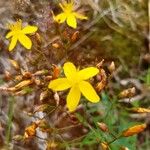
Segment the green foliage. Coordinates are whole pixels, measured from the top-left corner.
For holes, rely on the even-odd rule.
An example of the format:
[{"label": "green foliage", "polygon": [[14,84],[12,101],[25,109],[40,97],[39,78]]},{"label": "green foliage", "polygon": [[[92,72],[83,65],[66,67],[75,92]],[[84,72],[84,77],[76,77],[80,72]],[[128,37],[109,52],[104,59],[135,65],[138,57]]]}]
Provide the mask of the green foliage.
[{"label": "green foliage", "polygon": [[[101,142],[108,142],[108,143],[118,137],[121,132],[126,129],[137,124],[138,122],[135,121],[130,119],[129,116],[129,112],[126,111],[125,107],[120,106],[119,107],[117,98],[110,98],[107,93],[103,92],[101,96],[102,97],[102,101],[100,102],[98,106],[92,104],[87,106],[87,116],[89,116],[92,121],[93,125],[92,126],[87,122],[86,117],[79,114],[76,114],[77,117],[82,124],[88,128],[89,128],[89,132],[86,135],[84,139],[80,142],[80,146],[83,147],[89,145],[87,146],[91,147],[95,144],[99,144]],[[130,136],[132,137],[124,138],[120,138],[111,143],[110,146],[111,150],[120,150],[121,147],[126,147],[133,150],[136,150],[136,145],[138,142],[137,136]],[[108,125],[109,130],[109,134],[108,132],[104,132],[101,130],[100,129],[97,124],[99,122],[103,122]],[[96,113],[98,109],[100,113],[100,115],[92,115]]]},{"label": "green foliage", "polygon": [[15,101],[14,97],[10,97],[9,99],[9,103],[8,116],[7,126],[6,133],[6,143],[8,147],[10,142],[11,136],[11,130],[13,119],[14,105]]},{"label": "green foliage", "polygon": [[[25,51],[21,47],[17,47],[16,53],[9,53],[8,57],[15,59],[19,62],[18,68],[9,69],[8,86],[3,88],[4,80],[0,79],[1,90],[8,93],[5,103],[2,103],[3,93],[0,97],[0,106],[7,115],[8,119],[5,118],[0,125],[0,129],[6,125],[3,137],[5,137],[6,145],[12,144],[18,150],[17,144],[12,140],[12,123],[18,127],[16,131],[20,133],[26,150],[30,149],[30,144],[34,147],[38,142],[33,139],[38,138],[46,143],[49,142],[50,148],[62,149],[80,149],[97,150],[102,142],[107,142],[112,150],[119,150],[123,146],[133,150],[149,150],[150,144],[150,140],[149,133],[145,132],[141,134],[142,140],[137,136],[125,137],[120,136],[124,130],[148,118],[133,119],[129,107],[149,107],[149,101],[150,79],[150,69],[142,71],[136,66],[140,64],[141,58],[147,51],[147,45],[144,43],[147,38],[148,21],[149,17],[147,11],[148,9],[147,2],[140,0],[117,0],[81,1],[83,4],[83,11],[89,20],[82,23],[78,19],[78,29],[69,28],[66,23],[55,23],[53,13],[58,15],[61,10],[58,4],[61,1],[51,1],[47,0],[43,1],[37,0],[36,2],[21,0],[15,0],[14,5],[15,13],[11,14],[11,18],[22,18],[26,23],[38,25],[39,29],[37,33],[31,37],[33,43],[31,52]],[[108,87],[103,88],[101,95],[101,102],[93,104],[82,98],[81,106],[76,111],[71,113],[66,110],[66,102],[67,92],[58,92],[48,89],[48,84],[54,79],[64,76],[60,67],[67,61],[71,61],[81,68],[95,65],[105,58],[105,60],[103,68],[106,72]],[[122,77],[135,78],[139,81],[141,88],[137,88],[137,94],[145,94],[144,99],[132,102],[129,104],[121,103],[117,95],[121,88],[120,82]],[[35,128],[29,128],[30,133],[22,131],[22,126],[26,126],[30,120],[23,120],[22,114],[27,111],[28,116],[30,114],[36,121],[34,122]],[[25,97],[25,101],[20,101],[17,111],[21,109],[17,116],[13,121],[14,107],[16,105],[14,97],[9,94]],[[15,79],[19,83],[26,79],[33,80],[33,82],[15,90]],[[99,74],[97,76],[89,80],[96,90],[97,85],[101,80],[103,75]],[[37,136],[35,132],[40,130],[40,123],[45,127],[43,132],[47,134],[47,139]],[[113,60],[115,63],[115,67],[116,71],[114,75],[108,68],[108,64]],[[98,124],[101,122],[107,125],[109,131],[103,131]],[[0,41],[2,46],[5,50],[7,44],[6,40]],[[8,32],[2,26],[2,34]],[[85,129],[84,135],[82,130],[76,130],[76,128]],[[26,148],[26,140],[31,142]],[[109,86],[109,79],[114,81]],[[73,27],[75,27],[76,22],[72,21]],[[122,67],[121,73],[116,72]],[[2,21],[8,19],[2,17]],[[32,93],[33,97],[27,96]],[[23,73],[30,71],[26,75]],[[8,76],[4,73],[4,78]],[[6,23],[3,21],[1,26]],[[0,9],[2,8],[0,1]],[[15,58],[15,54],[19,55]],[[8,66],[7,62],[4,66]],[[101,66],[97,69],[101,70]],[[19,76],[21,78],[15,78]],[[6,57],[7,52],[4,56]]]}]

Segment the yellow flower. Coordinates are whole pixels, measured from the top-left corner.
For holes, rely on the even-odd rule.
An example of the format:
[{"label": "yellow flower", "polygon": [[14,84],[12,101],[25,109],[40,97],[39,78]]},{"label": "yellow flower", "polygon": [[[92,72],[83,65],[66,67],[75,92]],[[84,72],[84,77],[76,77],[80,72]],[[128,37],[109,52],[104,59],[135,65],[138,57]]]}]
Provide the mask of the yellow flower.
[{"label": "yellow flower", "polygon": [[11,38],[11,41],[9,47],[9,51],[12,51],[15,47],[17,43],[18,39],[20,43],[27,49],[31,49],[32,43],[30,39],[30,38],[27,37],[26,34],[30,34],[36,32],[38,28],[36,26],[32,26],[28,25],[22,29],[22,20],[18,20],[16,23],[9,25],[10,32],[8,32],[8,34],[6,36],[7,39]]},{"label": "yellow flower", "polygon": [[74,5],[73,0],[70,1],[72,2],[64,2],[63,4],[59,3],[59,5],[63,11],[63,12],[59,14],[56,16],[53,15],[55,21],[59,23],[62,23],[66,21],[68,25],[69,26],[73,28],[76,28],[77,26],[77,22],[76,18],[83,20],[83,19],[87,19],[87,17],[74,11]]},{"label": "yellow flower", "polygon": [[73,63],[69,62],[66,62],[63,67],[66,78],[62,78],[56,79],[50,82],[48,87],[53,90],[56,91],[60,91],[65,90],[69,88],[71,88],[67,97],[67,106],[69,110],[70,111],[74,111],[76,108],[79,102],[81,96],[81,92],[83,94],[85,98],[91,102],[95,103],[99,102],[100,99],[96,92],[89,82],[85,81],[86,80],[96,75],[99,71],[97,68],[93,67],[89,67],[81,70],[77,70]]}]

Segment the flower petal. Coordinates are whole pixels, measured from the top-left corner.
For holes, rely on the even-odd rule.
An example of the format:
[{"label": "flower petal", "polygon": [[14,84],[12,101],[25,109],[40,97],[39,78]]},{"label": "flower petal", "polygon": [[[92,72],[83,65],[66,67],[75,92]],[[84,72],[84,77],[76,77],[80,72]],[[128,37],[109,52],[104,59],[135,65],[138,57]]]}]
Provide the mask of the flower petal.
[{"label": "flower petal", "polygon": [[25,35],[24,34],[20,34],[20,36],[18,38],[21,44],[27,49],[31,49],[32,43],[30,39],[31,38],[29,38]]},{"label": "flower petal", "polygon": [[11,37],[12,35],[13,37],[13,32],[11,31],[7,33],[6,38],[7,39]]},{"label": "flower petal", "polygon": [[96,73],[97,75],[99,71],[100,70],[95,67],[89,67],[84,69],[83,69],[78,72],[78,75],[81,80],[86,80],[96,75]]},{"label": "flower petal", "polygon": [[74,76],[75,77],[77,72],[76,69],[76,68],[73,63],[69,62],[68,62],[66,63],[65,63],[63,67],[65,76],[70,80],[74,80]]},{"label": "flower petal", "polygon": [[82,20],[85,19],[87,20],[89,18],[81,14],[75,12],[73,13],[75,17]]},{"label": "flower petal", "polygon": [[100,98],[97,94],[93,87],[92,88],[91,84],[86,81],[82,81],[79,83],[79,87],[81,92],[85,97],[86,99],[94,103],[95,103],[99,102]]},{"label": "flower petal", "polygon": [[67,23],[70,27],[75,28],[77,27],[77,22],[75,17],[72,13],[68,15],[67,18]]},{"label": "flower petal", "polygon": [[9,51],[12,51],[16,45],[17,44],[17,40],[18,40],[17,36],[13,36],[10,43],[9,47]]},{"label": "flower petal", "polygon": [[31,26],[29,25],[25,27],[22,29],[22,31],[24,34],[28,34],[36,32],[38,29],[39,28],[35,26]]},{"label": "flower petal", "polygon": [[70,91],[67,97],[67,106],[69,110],[70,112],[71,110],[71,112],[75,110],[79,102],[81,95],[81,93],[78,86],[73,86],[70,90]]},{"label": "flower petal", "polygon": [[71,85],[68,79],[66,78],[61,78],[53,80],[49,83],[48,88],[49,88],[55,91],[60,91],[65,90],[71,87]]},{"label": "flower petal", "polygon": [[54,20],[59,23],[63,23],[66,19],[66,17],[65,13],[61,13],[61,14],[56,15],[58,16],[53,16]]}]

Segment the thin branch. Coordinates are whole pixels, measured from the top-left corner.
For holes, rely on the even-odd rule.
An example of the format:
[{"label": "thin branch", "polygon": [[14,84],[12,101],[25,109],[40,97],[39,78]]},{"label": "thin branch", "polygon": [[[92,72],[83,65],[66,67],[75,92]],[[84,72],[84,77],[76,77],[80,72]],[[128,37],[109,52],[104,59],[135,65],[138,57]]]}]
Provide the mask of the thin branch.
[{"label": "thin branch", "polygon": [[148,43],[149,53],[150,51],[150,0],[148,0],[148,20],[149,26],[149,30],[148,33],[149,31],[148,36]]}]

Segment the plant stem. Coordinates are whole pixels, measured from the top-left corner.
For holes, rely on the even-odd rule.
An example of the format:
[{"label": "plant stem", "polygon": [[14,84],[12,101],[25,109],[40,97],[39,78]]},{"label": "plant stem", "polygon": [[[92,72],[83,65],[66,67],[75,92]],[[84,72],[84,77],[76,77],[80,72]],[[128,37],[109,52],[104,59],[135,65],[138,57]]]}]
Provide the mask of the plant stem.
[{"label": "plant stem", "polygon": [[108,142],[108,146],[109,145],[119,139],[122,135],[123,134],[119,134],[119,135],[112,140],[113,141]]},{"label": "plant stem", "polygon": [[14,97],[10,97],[9,100],[9,106],[8,115],[8,119],[6,133],[6,141],[7,147],[9,145],[11,133],[12,122],[13,114],[14,103],[15,101]]},{"label": "plant stem", "polygon": [[149,31],[148,36],[148,43],[149,53],[150,51],[150,0],[148,0],[148,18],[149,26],[149,30],[148,33]]}]

